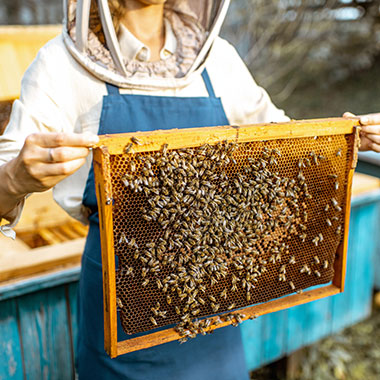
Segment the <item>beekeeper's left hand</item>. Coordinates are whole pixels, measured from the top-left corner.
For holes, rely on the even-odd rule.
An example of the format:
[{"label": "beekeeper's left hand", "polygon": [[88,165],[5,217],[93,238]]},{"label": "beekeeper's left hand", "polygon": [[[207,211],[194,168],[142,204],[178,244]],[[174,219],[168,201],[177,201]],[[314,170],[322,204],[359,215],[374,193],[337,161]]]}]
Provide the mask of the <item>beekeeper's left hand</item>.
[{"label": "beekeeper's left hand", "polygon": [[362,129],[360,133],[361,141],[360,150],[363,151],[373,150],[374,151],[380,153],[380,113],[374,113],[365,115],[361,115],[357,116],[349,112],[345,112],[343,116],[348,118],[353,117],[359,117],[360,122]]}]

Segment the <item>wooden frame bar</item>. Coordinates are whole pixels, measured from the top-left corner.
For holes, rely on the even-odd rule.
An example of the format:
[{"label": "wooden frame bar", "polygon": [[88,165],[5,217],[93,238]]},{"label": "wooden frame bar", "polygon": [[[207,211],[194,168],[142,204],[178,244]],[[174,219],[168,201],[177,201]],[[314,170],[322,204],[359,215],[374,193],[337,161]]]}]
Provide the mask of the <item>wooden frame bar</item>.
[{"label": "wooden frame bar", "polygon": [[[172,328],[119,342],[117,340],[117,321],[115,267],[112,213],[112,189],[106,186],[110,181],[110,173],[109,160],[110,155],[123,154],[125,148],[131,141],[131,137],[137,137],[142,144],[133,146],[133,152],[157,151],[161,149],[164,144],[168,144],[168,149],[174,149],[199,146],[205,143],[211,144],[226,140],[239,143],[253,141],[265,141],[277,139],[290,139],[320,136],[339,135],[351,135],[352,150],[350,168],[347,179],[346,198],[344,204],[344,235],[342,243],[338,246],[337,257],[334,263],[334,277],[331,284],[297,294],[290,295],[264,303],[241,309],[246,316],[243,320],[253,317],[266,314],[343,292],[344,288],[351,193],[352,179],[357,160],[357,155],[359,136],[359,123],[357,119],[337,118],[287,122],[289,123],[212,127],[132,133],[101,136],[100,142],[94,150],[94,166],[97,196],[99,208],[103,270],[104,310],[105,349],[110,356],[114,357],[127,353],[176,340],[180,338],[179,334]],[[224,322],[211,328],[226,327],[231,322]]]}]

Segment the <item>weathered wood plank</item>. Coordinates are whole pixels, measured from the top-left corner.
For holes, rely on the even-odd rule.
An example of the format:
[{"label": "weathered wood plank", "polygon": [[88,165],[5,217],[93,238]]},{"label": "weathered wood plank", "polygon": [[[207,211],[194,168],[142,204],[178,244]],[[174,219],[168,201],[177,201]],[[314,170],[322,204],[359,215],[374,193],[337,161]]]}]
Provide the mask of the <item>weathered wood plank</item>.
[{"label": "weathered wood plank", "polygon": [[262,329],[263,329],[262,354],[262,365],[273,361],[283,356],[286,352],[286,337],[287,323],[288,317],[287,310],[282,310],[275,313],[268,314],[264,317]]},{"label": "weathered wood plank", "polygon": [[351,325],[370,315],[371,307],[372,292],[374,283],[373,262],[376,244],[376,239],[372,238],[380,231],[375,230],[376,223],[367,223],[375,220],[378,214],[376,205],[368,205],[360,207],[357,217],[357,229],[356,238],[357,242],[355,245],[357,250],[354,257],[353,279],[353,283],[350,300],[351,316]]},{"label": "weathered wood plank", "polygon": [[15,300],[8,300],[6,301],[0,302],[0,380],[22,380],[24,377],[21,348],[17,320],[17,309]]},{"label": "weathered wood plank", "polygon": [[69,309],[70,314],[71,330],[72,343],[73,345],[72,350],[74,358],[76,357],[76,353],[78,330],[78,291],[79,289],[78,282],[74,282],[67,286],[67,291],[68,303],[70,310]]},{"label": "weathered wood plank", "polygon": [[73,365],[71,357],[71,351],[65,294],[64,287],[59,287],[25,296],[18,299],[20,325],[24,356],[24,360],[27,378],[32,380],[51,379],[70,379],[72,376],[72,371]]},{"label": "weathered wood plank", "polygon": [[313,343],[325,336],[327,336],[331,331],[331,297],[312,302],[311,303],[294,307],[288,310],[287,337],[286,349],[287,353],[293,352],[305,346]]},{"label": "weathered wood plank", "polygon": [[332,302],[331,297],[327,298],[312,302],[312,303],[304,305],[304,310],[303,310],[305,317],[304,319],[305,323],[303,326],[303,345],[298,347],[297,349],[314,343],[331,333],[331,306]]},{"label": "weathered wood plank", "polygon": [[260,367],[262,362],[261,352],[261,343],[263,339],[263,329],[262,329],[264,317],[253,320],[245,321],[241,326],[241,330],[242,338],[245,354],[246,363],[248,370],[252,370]]},{"label": "weathered wood plank", "polygon": [[46,246],[23,252],[13,253],[15,252],[9,252],[2,256],[0,263],[0,281],[4,281],[13,279],[17,277],[24,277],[28,275],[44,272],[55,268],[60,265],[68,265],[79,264],[82,254],[85,242],[85,238],[81,238],[74,240],[65,242],[53,247],[49,246]]},{"label": "weathered wood plank", "polygon": [[[376,290],[380,290],[380,239],[379,237],[376,241],[375,253],[374,264],[375,272],[374,277],[374,285]],[[377,235],[375,236],[378,236],[378,231],[380,231],[380,205],[378,205],[377,210],[377,216],[374,223],[375,230],[377,231]]]},{"label": "weathered wood plank", "polygon": [[74,267],[63,268],[58,268],[54,271],[50,271],[46,274],[29,277],[1,283],[0,290],[0,301],[20,296],[42,290],[69,283],[74,283],[78,281],[81,269],[80,266],[72,266]]}]

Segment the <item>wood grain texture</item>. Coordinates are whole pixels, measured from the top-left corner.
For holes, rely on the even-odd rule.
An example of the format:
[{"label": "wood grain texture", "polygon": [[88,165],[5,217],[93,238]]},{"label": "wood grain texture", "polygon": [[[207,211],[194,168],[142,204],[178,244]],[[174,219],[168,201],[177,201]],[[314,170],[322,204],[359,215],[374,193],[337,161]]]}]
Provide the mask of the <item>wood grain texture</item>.
[{"label": "wood grain texture", "polygon": [[69,336],[66,302],[64,287],[50,289],[43,292],[38,292],[18,299],[19,315],[24,357],[24,363],[28,379],[70,379],[72,375],[71,344]]},{"label": "wood grain texture", "polygon": [[334,263],[334,273],[333,284],[340,287],[342,293],[344,291],[345,281],[347,263],[347,249],[348,245],[349,225],[350,220],[351,200],[352,182],[354,171],[354,169],[351,169],[348,174],[346,195],[344,209],[343,207],[344,216],[344,220],[343,227],[344,235],[342,240],[337,250],[336,257]]},{"label": "wood grain texture", "polygon": [[160,130],[148,132],[139,132],[120,134],[104,135],[100,136],[100,141],[95,147],[107,146],[108,153],[112,155],[124,153],[124,149],[131,141],[131,137],[136,137],[141,141],[141,145],[133,145],[133,152],[140,152],[160,150],[164,144],[168,144],[168,149],[174,149],[199,146],[206,143],[211,144],[225,140],[239,142],[256,141],[280,139],[345,134],[349,134],[354,132],[354,127],[360,124],[357,119],[334,118],[332,119],[323,119],[295,121],[284,123],[259,124],[235,126],[223,126],[213,127]]},{"label": "wood grain texture", "polygon": [[265,322],[263,325],[262,362],[267,363],[278,359],[283,356],[286,352],[286,342],[287,314],[286,310],[282,310],[277,312],[269,314],[265,316]]},{"label": "wood grain texture", "polygon": [[355,196],[364,194],[380,188],[380,178],[376,178],[371,176],[360,173],[355,172],[354,176],[353,177],[352,190],[352,194],[353,198]]},{"label": "wood grain texture", "polygon": [[24,380],[24,375],[22,357],[19,332],[18,330],[17,317],[17,308],[15,300],[8,300],[6,301],[0,302],[0,380]]},{"label": "wood grain texture", "polygon": [[73,344],[72,349],[73,355],[75,359],[76,355],[76,352],[78,332],[78,293],[79,287],[77,281],[67,285],[67,295],[68,299],[67,300],[69,308],[71,328],[72,344]]},{"label": "wood grain texture", "polygon": [[26,199],[22,215],[15,228],[16,233],[22,233],[28,231],[33,231],[42,228],[48,228],[53,226],[57,226],[76,221],[75,219],[70,216],[57,204],[53,198],[52,190],[50,190],[45,192],[32,194]]},{"label": "wood grain texture", "polygon": [[378,215],[379,203],[378,204],[364,205],[360,207],[357,214],[356,233],[357,238],[352,242],[352,247],[350,254],[353,256],[354,264],[352,268],[352,286],[350,296],[351,323],[355,323],[360,320],[370,315],[371,312],[372,290],[374,282],[374,274],[375,266],[373,265],[377,239],[373,238],[379,233],[377,226],[376,219]]},{"label": "wood grain texture", "polygon": [[45,272],[49,270],[54,269],[58,266],[71,265],[80,263],[81,258],[85,242],[85,238],[81,238],[75,240],[69,241],[53,246],[45,246],[31,250],[16,252],[11,251],[4,254],[0,257],[0,282],[30,275]]},{"label": "wood grain texture", "polygon": [[112,190],[110,176],[109,154],[106,150],[97,149],[94,153],[94,172],[95,176],[96,192],[99,214],[99,223],[101,243],[103,283],[103,295],[104,317],[104,343],[106,352],[113,358],[117,356],[118,351],[117,346],[117,320],[116,297],[115,259],[114,248],[112,209]]},{"label": "wood grain texture", "polygon": [[245,321],[240,327],[244,349],[247,368],[250,370],[253,369],[258,368],[263,364],[262,355],[263,329],[264,324],[266,324],[266,319],[264,315],[263,317],[252,320]]},{"label": "wood grain texture", "polygon": [[4,282],[0,286],[0,301],[21,296],[30,293],[70,283],[74,283],[78,281],[81,267],[78,265],[76,266],[70,266],[63,268],[57,268],[46,273],[32,276],[25,276],[27,277]]}]

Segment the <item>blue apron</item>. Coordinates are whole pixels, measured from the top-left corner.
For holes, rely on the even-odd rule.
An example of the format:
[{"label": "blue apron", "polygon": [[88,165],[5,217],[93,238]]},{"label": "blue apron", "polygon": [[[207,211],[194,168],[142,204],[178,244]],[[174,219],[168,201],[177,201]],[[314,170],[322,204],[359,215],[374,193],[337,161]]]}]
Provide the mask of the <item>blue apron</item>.
[{"label": "blue apron", "polygon": [[[80,380],[110,380],[114,379],[137,380],[248,380],[244,357],[244,353],[239,328],[228,327],[215,330],[213,334],[205,336],[201,335],[181,345],[176,341],[120,356],[111,360],[104,350],[102,281],[99,227],[93,173],[91,168],[84,193],[83,204],[94,211],[90,217],[90,227],[82,262],[82,269],[79,288],[79,334],[77,348],[77,367]],[[121,95],[117,87],[106,83],[108,95],[104,97],[99,129],[99,134],[106,134],[165,129],[225,125],[229,125],[220,98],[216,98],[206,70],[201,74],[210,97],[176,97],[133,95]],[[118,340],[128,339],[128,335],[124,334],[118,319]]]}]

